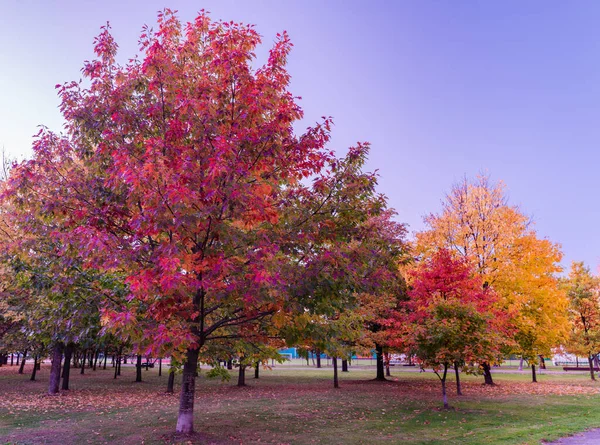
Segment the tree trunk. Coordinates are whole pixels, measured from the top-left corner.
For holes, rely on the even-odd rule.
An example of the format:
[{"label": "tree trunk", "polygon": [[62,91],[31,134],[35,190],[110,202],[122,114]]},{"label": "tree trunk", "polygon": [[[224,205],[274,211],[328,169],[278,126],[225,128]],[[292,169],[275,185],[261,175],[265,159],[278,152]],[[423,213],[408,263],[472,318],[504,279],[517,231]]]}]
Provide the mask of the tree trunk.
[{"label": "tree trunk", "polygon": [[28,351],[27,348],[23,353],[23,355],[20,367],[18,373],[19,374],[23,374],[24,372],[24,368]]},{"label": "tree trunk", "polygon": [[103,369],[106,370],[107,366],[107,360],[108,356],[107,352],[108,353],[107,349],[105,349],[104,354],[103,365]]},{"label": "tree trunk", "polygon": [[174,384],[175,370],[173,366],[171,365],[169,372],[168,382],[167,389],[166,393],[173,393],[174,391]]},{"label": "tree trunk", "polygon": [[333,356],[335,357],[332,357],[332,362],[334,374],[334,388],[339,388],[338,369],[337,361],[337,357]]},{"label": "tree trunk", "polygon": [[318,349],[317,348],[315,352],[316,356],[316,366],[317,368],[321,368],[321,351]]},{"label": "tree trunk", "polygon": [[531,364],[532,376],[532,381],[533,383],[537,383],[537,381],[535,365],[534,363]]},{"label": "tree trunk", "polygon": [[159,367],[158,376],[161,377],[162,375],[162,358],[159,358],[158,363],[159,361]]},{"label": "tree trunk", "polygon": [[589,365],[590,373],[591,380],[595,381],[596,379],[594,373],[593,358],[592,356],[588,356],[588,361]]},{"label": "tree trunk", "polygon": [[258,360],[255,364],[255,373],[254,378],[257,379],[259,378],[260,363]]},{"label": "tree trunk", "polygon": [[461,385],[460,376],[459,367],[457,362],[454,363],[454,368],[456,381],[457,395],[459,396],[463,395]]},{"label": "tree trunk", "polygon": [[448,366],[447,364],[444,364],[444,370],[443,375],[441,379],[442,388],[443,404],[444,409],[448,409],[449,407],[447,396],[446,385],[446,381]]},{"label": "tree trunk", "polygon": [[545,361],[543,355],[540,354],[539,357],[540,363],[539,365],[540,369],[546,369],[546,366]]},{"label": "tree trunk", "polygon": [[17,351],[16,366],[19,366],[20,357],[20,353],[18,352]]},{"label": "tree trunk", "polygon": [[31,381],[35,381],[36,377],[37,369],[37,365],[38,355],[34,355],[34,363],[32,373],[30,379]]},{"label": "tree trunk", "polygon": [[65,355],[62,376],[63,379],[62,384],[62,390],[69,390],[70,367],[73,349],[73,344],[69,343],[65,349]]},{"label": "tree trunk", "polygon": [[194,430],[194,423],[193,414],[195,391],[195,381],[197,369],[199,352],[197,349],[188,349],[187,356],[183,371],[180,397],[180,401],[176,432],[181,433],[192,433]]},{"label": "tree trunk", "polygon": [[11,353],[11,361],[10,366],[14,366],[14,355],[15,354]]},{"label": "tree trunk", "polygon": [[523,371],[523,368],[524,358],[525,357],[521,356],[519,364],[519,368],[518,369],[519,371]]},{"label": "tree trunk", "polygon": [[390,369],[390,356],[388,352],[384,353],[385,374],[387,377],[391,376]]},{"label": "tree trunk", "polygon": [[238,381],[237,386],[240,387],[246,386],[245,381],[245,372],[246,366],[240,364],[239,366]]},{"label": "tree trunk", "polygon": [[118,355],[119,359],[117,363],[117,375],[120,376],[121,374],[121,362],[126,363],[125,359],[127,358],[125,357],[124,356],[122,362],[120,359],[123,355],[123,346],[120,346],[119,350],[118,351]]},{"label": "tree trunk", "polygon": [[136,367],[136,378],[135,382],[142,382],[142,356],[138,354],[137,356]]},{"label": "tree trunk", "polygon": [[346,359],[342,359],[342,372],[349,372],[348,367],[348,360]]},{"label": "tree trunk", "polygon": [[100,352],[97,348],[95,351],[93,365],[93,371],[96,371],[97,367],[97,363],[99,356]]},{"label": "tree trunk", "polygon": [[490,364],[488,362],[484,362],[482,365],[484,373],[484,383],[487,385],[494,385],[493,379],[492,377]]},{"label": "tree trunk", "polygon": [[61,374],[61,364],[63,356],[64,344],[61,342],[57,342],[54,347],[53,350],[51,368],[49,380],[48,393],[50,395],[56,395],[59,393],[59,389]]},{"label": "tree trunk", "polygon": [[151,359],[150,357],[146,357],[145,370],[148,371],[149,369],[150,359]]},{"label": "tree trunk", "polygon": [[233,368],[233,359],[232,361],[231,359],[227,361],[227,368],[228,370],[232,370]]},{"label": "tree trunk", "polygon": [[82,376],[85,372],[86,359],[87,355],[87,350],[84,350],[81,357],[81,362],[80,373]]},{"label": "tree trunk", "polygon": [[384,373],[383,349],[384,348],[380,345],[376,344],[376,361],[377,369],[376,380],[381,381],[385,381],[386,379]]}]

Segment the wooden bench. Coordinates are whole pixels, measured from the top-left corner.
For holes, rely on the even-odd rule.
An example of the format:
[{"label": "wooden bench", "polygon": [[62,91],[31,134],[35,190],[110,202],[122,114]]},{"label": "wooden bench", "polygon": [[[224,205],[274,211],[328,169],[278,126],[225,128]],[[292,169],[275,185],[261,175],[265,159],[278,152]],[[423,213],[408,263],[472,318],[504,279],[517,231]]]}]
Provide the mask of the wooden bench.
[{"label": "wooden bench", "polygon": [[[567,366],[563,367],[564,372],[565,371],[588,371],[589,373],[590,369],[588,365],[588,367],[578,367]],[[600,368],[596,367],[594,367],[593,370],[596,371],[600,371]]]}]

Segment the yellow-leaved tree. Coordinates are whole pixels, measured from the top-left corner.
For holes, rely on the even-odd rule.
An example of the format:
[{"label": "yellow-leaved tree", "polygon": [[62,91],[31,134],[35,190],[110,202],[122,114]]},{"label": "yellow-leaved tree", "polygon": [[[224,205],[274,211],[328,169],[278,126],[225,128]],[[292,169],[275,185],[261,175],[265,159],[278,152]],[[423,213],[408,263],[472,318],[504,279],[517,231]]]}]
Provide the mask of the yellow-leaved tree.
[{"label": "yellow-leaved tree", "polygon": [[[499,296],[498,305],[510,318],[514,334],[505,339],[506,347],[512,352],[519,353],[533,365],[536,357],[550,353],[551,348],[560,344],[565,340],[569,327],[567,312],[568,304],[564,290],[558,285],[557,274],[562,270],[559,263],[562,257],[560,246],[545,239],[539,239],[531,226],[529,218],[520,211],[518,207],[509,205],[503,182],[493,183],[483,174],[472,181],[465,180],[453,186],[443,203],[442,211],[438,214],[431,214],[425,218],[427,229],[417,234],[415,249],[420,256],[428,257],[441,248],[450,249],[455,255],[469,259],[483,279],[484,287],[491,286]],[[486,384],[493,384],[489,363],[481,363]],[[535,382],[535,366],[532,370]]]}]

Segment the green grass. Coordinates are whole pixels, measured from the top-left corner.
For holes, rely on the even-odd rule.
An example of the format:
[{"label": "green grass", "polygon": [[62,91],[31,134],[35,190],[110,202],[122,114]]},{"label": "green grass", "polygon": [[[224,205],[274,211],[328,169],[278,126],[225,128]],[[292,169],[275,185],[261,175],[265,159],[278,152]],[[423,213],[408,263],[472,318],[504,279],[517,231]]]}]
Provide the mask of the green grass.
[{"label": "green grass", "polygon": [[542,439],[553,439],[594,427],[600,427],[599,386],[580,374],[542,374],[538,385],[529,383],[530,375],[526,373],[495,373],[496,388],[481,386],[481,377],[463,376],[465,396],[456,397],[453,382],[449,381],[450,410],[441,409],[439,380],[430,372],[422,373],[394,368],[391,382],[373,383],[374,369],[354,366],[349,374],[342,374],[340,390],[332,389],[331,369],[319,370],[306,367],[279,366],[272,370],[263,370],[258,381],[248,372],[246,388],[236,388],[234,375],[229,383],[205,379],[202,374],[198,379],[195,417],[196,429],[202,433],[185,439],[172,436],[176,420],[178,395],[165,395],[166,374],[159,378],[156,369],[144,373],[144,383],[134,384],[134,368],[124,367],[122,376],[116,381],[112,379],[112,370],[87,371],[83,377],[74,372],[71,391],[58,397],[44,397],[49,370],[45,366],[38,374],[38,382],[30,382],[27,375],[16,375],[16,367],[0,367],[0,443],[37,444],[84,444],[125,443],[129,444],[198,443],[356,444],[381,443],[435,444],[441,442],[454,444],[539,444]]}]

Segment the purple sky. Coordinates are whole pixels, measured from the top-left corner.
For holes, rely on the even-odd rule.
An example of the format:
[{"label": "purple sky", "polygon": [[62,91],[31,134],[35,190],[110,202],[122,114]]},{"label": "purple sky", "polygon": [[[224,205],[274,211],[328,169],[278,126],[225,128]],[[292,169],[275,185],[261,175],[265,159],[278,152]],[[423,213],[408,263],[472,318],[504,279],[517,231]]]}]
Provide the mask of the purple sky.
[{"label": "purple sky", "polygon": [[600,8],[599,1],[391,1],[218,1],[40,0],[4,0],[0,2],[0,144],[13,157],[28,156],[32,136],[40,123],[58,131],[62,123],[54,84],[79,78],[83,60],[93,57],[92,42],[101,25],[110,20],[123,60],[135,54],[142,24],[155,24],[156,12],[166,6],[178,10],[181,20],[192,20],[201,7],[211,12],[213,18],[254,23],[264,38],[264,49],[258,52],[260,62],[277,32],[287,29],[295,46],[289,62],[293,93],[302,96],[307,125],[328,114],[335,119],[333,146],[340,153],[357,141],[370,141],[373,147],[368,169],[380,170],[380,187],[411,231],[423,229],[422,216],[439,211],[444,194],[464,175],[471,177],[483,171],[506,183],[511,201],[534,219],[539,235],[563,244],[564,265],[582,259],[595,270],[600,262],[600,210],[598,195],[600,188]]}]

